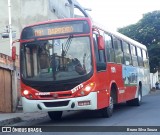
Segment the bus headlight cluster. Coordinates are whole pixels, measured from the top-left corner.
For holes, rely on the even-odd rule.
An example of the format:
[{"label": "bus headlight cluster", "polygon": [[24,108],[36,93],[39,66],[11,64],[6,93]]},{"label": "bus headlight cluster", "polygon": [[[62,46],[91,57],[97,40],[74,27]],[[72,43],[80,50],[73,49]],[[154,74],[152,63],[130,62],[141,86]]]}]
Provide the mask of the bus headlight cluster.
[{"label": "bus headlight cluster", "polygon": [[24,90],[23,93],[24,95],[28,95],[29,93],[29,91],[28,90]]},{"label": "bus headlight cluster", "polygon": [[79,91],[78,92],[76,95],[77,96],[84,96],[88,95],[91,91],[91,89],[92,91],[95,86],[95,83],[90,83],[87,85]]},{"label": "bus headlight cluster", "polygon": [[90,91],[92,87],[90,86],[86,86],[85,89],[85,91]]},{"label": "bus headlight cluster", "polygon": [[23,96],[29,99],[33,99],[33,95],[27,90],[24,90],[22,94]]}]

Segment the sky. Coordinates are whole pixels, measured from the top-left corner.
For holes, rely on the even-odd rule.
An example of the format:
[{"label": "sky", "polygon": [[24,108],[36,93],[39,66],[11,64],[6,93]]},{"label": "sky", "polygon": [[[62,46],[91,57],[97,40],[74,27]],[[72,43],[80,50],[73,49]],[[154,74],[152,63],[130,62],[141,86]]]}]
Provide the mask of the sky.
[{"label": "sky", "polygon": [[139,21],[143,16],[143,14],[157,10],[160,10],[160,3],[159,5],[160,0],[77,0],[81,5],[82,6],[86,8],[90,8],[93,10],[87,12],[90,14],[94,21],[95,21],[100,24],[101,24],[110,29],[114,29],[115,30],[118,28],[124,27],[128,25],[133,24]]}]

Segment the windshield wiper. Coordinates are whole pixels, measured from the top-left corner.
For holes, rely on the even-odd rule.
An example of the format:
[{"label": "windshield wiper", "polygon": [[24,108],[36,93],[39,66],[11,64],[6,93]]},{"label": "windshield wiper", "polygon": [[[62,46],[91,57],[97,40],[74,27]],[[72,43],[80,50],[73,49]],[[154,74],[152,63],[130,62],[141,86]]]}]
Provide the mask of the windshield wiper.
[{"label": "windshield wiper", "polygon": [[72,41],[73,35],[69,35],[69,37],[68,37],[66,42],[64,46],[63,45],[62,43],[62,56],[66,56],[67,53],[70,47],[70,45]]}]

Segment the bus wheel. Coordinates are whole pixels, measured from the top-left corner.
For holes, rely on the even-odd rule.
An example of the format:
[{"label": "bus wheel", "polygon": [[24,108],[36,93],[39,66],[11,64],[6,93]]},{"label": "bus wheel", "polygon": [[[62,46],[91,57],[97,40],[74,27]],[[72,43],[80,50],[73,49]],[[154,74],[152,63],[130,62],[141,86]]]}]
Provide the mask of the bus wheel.
[{"label": "bus wheel", "polygon": [[100,110],[102,115],[102,117],[107,118],[111,117],[113,113],[114,104],[114,100],[112,94],[110,96],[110,101],[109,106],[104,108]]},{"label": "bus wheel", "polygon": [[49,116],[51,120],[60,120],[62,116],[62,113],[64,112],[60,111],[51,111],[53,112],[48,112],[48,116]]},{"label": "bus wheel", "polygon": [[137,98],[133,100],[135,106],[140,106],[142,102],[142,93],[140,89],[139,89],[138,93],[138,97]]},{"label": "bus wheel", "polygon": [[142,102],[142,93],[140,88],[138,92],[138,97],[132,100],[127,101],[126,103],[129,105],[136,106],[140,106]]}]

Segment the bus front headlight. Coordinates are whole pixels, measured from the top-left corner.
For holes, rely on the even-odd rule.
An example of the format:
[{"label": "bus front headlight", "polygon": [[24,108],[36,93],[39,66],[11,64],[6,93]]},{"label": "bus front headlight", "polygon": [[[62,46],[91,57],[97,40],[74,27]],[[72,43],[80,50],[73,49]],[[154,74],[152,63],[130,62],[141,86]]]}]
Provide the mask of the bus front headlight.
[{"label": "bus front headlight", "polygon": [[27,90],[25,90],[22,92],[22,96],[26,97],[28,99],[33,99],[33,95]]},{"label": "bus front headlight", "polygon": [[76,96],[80,97],[81,96],[85,96],[89,94],[94,88],[95,87],[95,83],[91,82],[93,83],[90,83],[76,93]]}]

